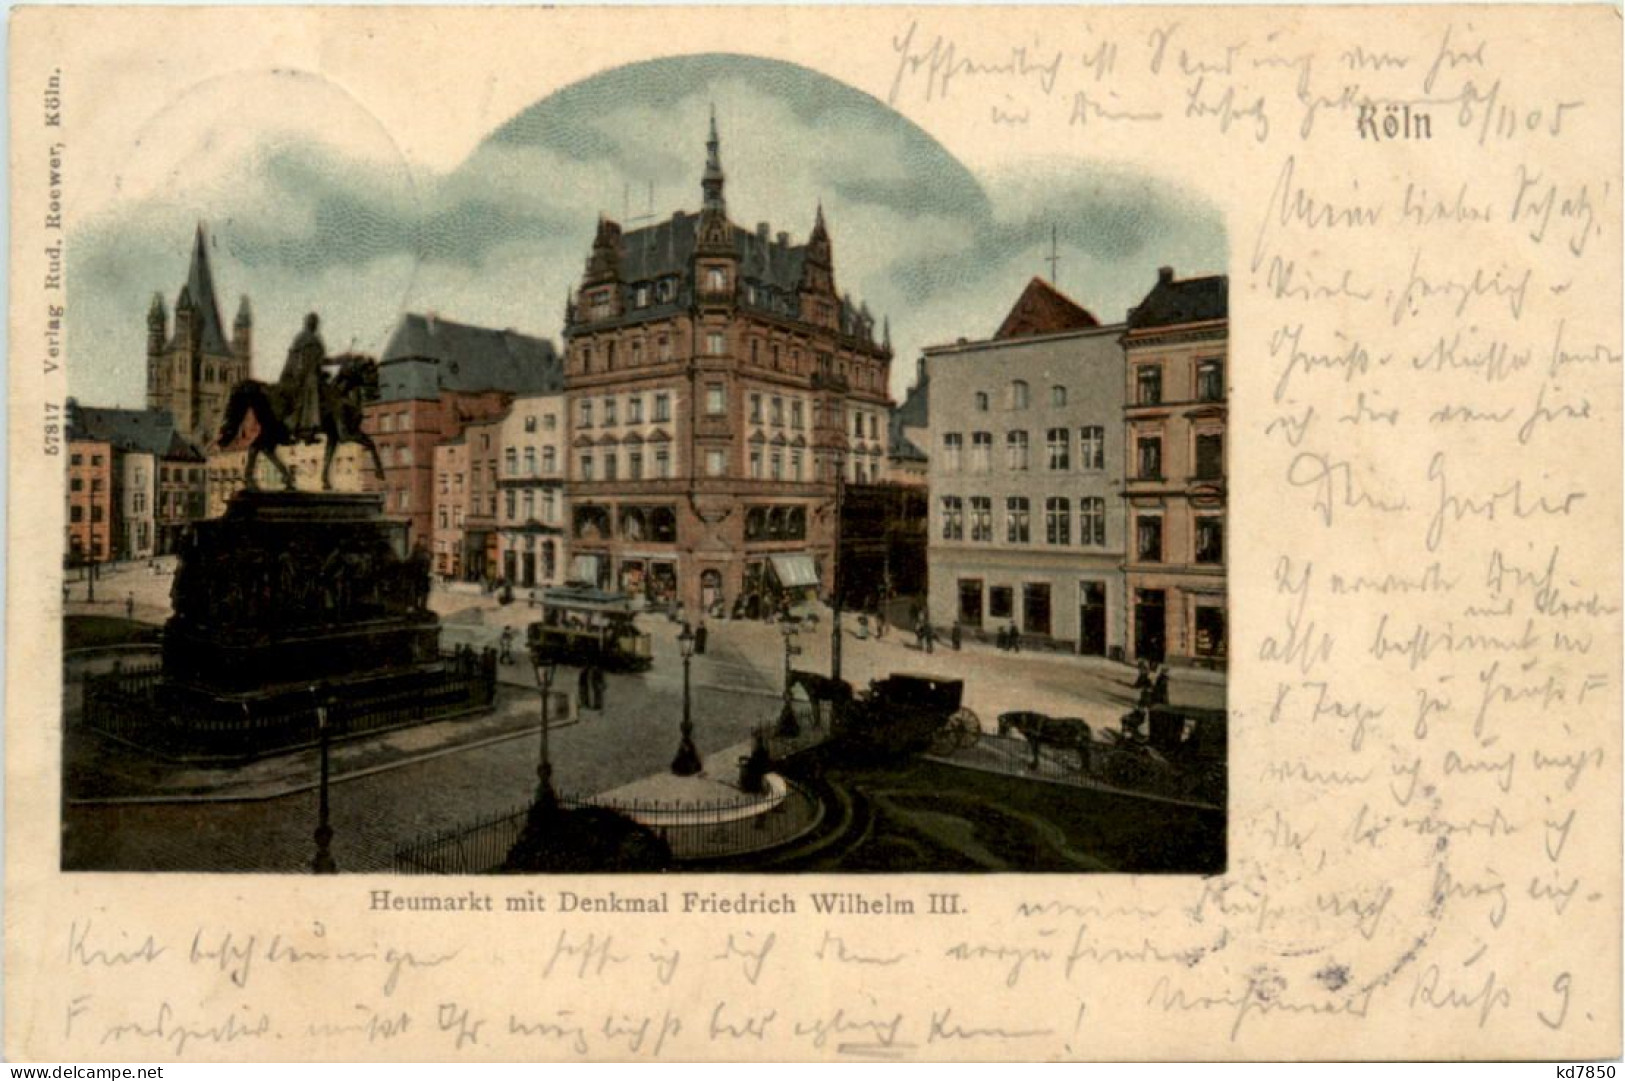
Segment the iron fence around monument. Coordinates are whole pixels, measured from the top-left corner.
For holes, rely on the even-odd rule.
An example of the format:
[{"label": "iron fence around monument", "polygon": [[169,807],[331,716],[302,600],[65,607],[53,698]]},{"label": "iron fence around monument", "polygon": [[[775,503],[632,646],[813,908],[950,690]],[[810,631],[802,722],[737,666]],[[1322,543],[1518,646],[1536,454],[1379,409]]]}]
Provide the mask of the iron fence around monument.
[{"label": "iron fence around monument", "polygon": [[[168,756],[194,760],[240,760],[312,745],[320,738],[314,700],[299,701],[299,694],[285,696],[272,706],[245,702],[240,715],[186,708],[183,697],[167,695],[161,663],[85,676],[83,684],[82,724],[117,740]],[[327,701],[331,738],[338,740],[445,719],[489,708],[495,700],[495,668],[460,654],[446,654],[440,671],[427,672],[415,685],[370,693],[363,688]]]},{"label": "iron fence around monument", "polygon": [[[593,809],[609,810],[643,824],[665,842],[676,862],[699,863],[750,854],[784,845],[811,832],[822,819],[823,808],[812,792],[786,779],[783,795],[749,796],[719,803],[561,796],[558,801],[561,811]],[[481,874],[497,872],[524,830],[530,807],[529,803],[512,810],[467,822],[420,838],[395,849],[393,869],[402,874]]]}]

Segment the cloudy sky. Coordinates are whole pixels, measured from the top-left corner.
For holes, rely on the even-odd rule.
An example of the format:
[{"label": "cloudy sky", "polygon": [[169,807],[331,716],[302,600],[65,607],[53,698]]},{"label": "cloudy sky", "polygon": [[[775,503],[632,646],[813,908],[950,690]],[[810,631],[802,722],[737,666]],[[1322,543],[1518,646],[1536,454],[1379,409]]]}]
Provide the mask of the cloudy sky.
[{"label": "cloudy sky", "polygon": [[136,133],[128,167],[115,173],[108,198],[69,234],[71,391],[87,403],[140,405],[145,385],[145,312],[155,290],[172,309],[198,219],[208,226],[223,320],[230,324],[240,294],[249,294],[256,316],[255,374],[273,379],[304,312],[319,311],[329,349],[381,350],[402,311],[417,311],[559,339],[566,294],[579,279],[599,213],[625,220],[698,208],[708,109],[717,109],[731,218],[749,229],[762,220],[802,242],[821,199],[834,243],[837,285],[891,320],[896,356],[892,392],[901,398],[924,345],[990,335],[1030,277],[1047,273],[1052,228],[1059,234],[1059,286],[1105,321],[1117,319],[1148,290],[1160,265],[1174,265],[1181,275],[1223,271],[1227,248],[1219,213],[1191,193],[1131,172],[1025,163],[1017,174],[974,176],[917,126],[873,98],[802,67],[748,57],[714,54],[651,61],[611,70],[551,94],[499,127],[457,169],[438,174],[405,160],[387,134],[364,121],[336,124],[331,118],[355,107],[321,83],[289,73],[203,84]]}]

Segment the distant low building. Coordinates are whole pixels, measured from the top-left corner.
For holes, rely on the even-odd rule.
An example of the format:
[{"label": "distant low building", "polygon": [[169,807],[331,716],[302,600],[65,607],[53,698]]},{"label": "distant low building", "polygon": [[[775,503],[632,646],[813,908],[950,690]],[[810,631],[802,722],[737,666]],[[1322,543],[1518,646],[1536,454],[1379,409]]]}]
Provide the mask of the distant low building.
[{"label": "distant low building", "polygon": [[428,314],[409,313],[403,316],[380,358],[380,399],[366,407],[366,429],[379,446],[387,477],[381,486],[366,482],[386,495],[386,515],[411,523],[413,541],[428,543],[435,534],[435,447],[459,435],[469,423],[501,417],[517,395],[560,391],[563,371],[552,342],[513,331],[470,326]]},{"label": "distant low building", "polygon": [[97,559],[141,559],[176,551],[184,527],[205,515],[205,460],[202,452],[179,431],[172,415],[165,411],[82,406],[71,399],[68,408],[70,452],[69,509],[69,554],[71,560],[77,535],[81,553],[97,552]]},{"label": "distant low building", "polygon": [[105,562],[113,558],[116,529],[113,520],[114,497],[113,490],[113,447],[108,441],[85,436],[76,438],[71,435],[68,442],[67,531],[66,561],[72,567],[91,562]]}]

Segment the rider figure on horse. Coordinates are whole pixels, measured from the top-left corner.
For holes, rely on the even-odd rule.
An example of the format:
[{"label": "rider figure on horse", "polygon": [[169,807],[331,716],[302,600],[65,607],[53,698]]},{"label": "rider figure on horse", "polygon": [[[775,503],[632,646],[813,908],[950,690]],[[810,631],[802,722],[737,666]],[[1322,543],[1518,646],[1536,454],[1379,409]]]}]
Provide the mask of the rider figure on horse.
[{"label": "rider figure on horse", "polygon": [[314,312],[305,317],[304,328],[296,337],[290,348],[279,381],[285,397],[287,412],[285,424],[290,435],[296,442],[314,443],[321,432],[321,397],[324,378],[322,367],[327,360],[325,346],[318,332],[319,318]]}]

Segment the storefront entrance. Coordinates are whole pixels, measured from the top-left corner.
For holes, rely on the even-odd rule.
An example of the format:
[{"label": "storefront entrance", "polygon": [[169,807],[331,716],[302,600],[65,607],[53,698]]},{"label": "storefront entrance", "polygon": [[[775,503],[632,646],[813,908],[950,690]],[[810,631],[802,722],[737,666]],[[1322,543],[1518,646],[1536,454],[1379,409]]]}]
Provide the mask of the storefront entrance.
[{"label": "storefront entrance", "polygon": [[1052,635],[1051,602],[1051,592],[1049,583],[1027,583],[1023,589],[1023,631],[1029,635],[1048,636]]},{"label": "storefront entrance", "polygon": [[1079,653],[1083,655],[1104,656],[1107,650],[1107,625],[1106,592],[1104,584],[1099,582],[1086,581],[1080,583],[1079,634]]},{"label": "storefront entrance", "polygon": [[1166,596],[1163,590],[1140,589],[1136,591],[1135,606],[1135,658],[1155,664],[1161,664],[1166,658]]}]

